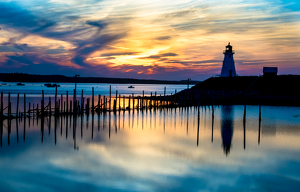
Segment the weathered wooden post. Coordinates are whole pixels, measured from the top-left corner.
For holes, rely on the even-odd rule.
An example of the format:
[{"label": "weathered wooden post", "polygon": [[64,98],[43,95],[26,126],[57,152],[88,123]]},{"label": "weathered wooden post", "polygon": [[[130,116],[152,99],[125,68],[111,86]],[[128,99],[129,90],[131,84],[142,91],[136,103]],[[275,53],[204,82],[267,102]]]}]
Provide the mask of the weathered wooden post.
[{"label": "weathered wooden post", "polygon": [[63,113],[63,94],[61,94],[61,113]]},{"label": "weathered wooden post", "polygon": [[94,87],[92,87],[92,113],[94,113]]},{"label": "weathered wooden post", "polygon": [[101,110],[103,110],[102,98],[101,100],[100,98],[100,102]]},{"label": "weathered wooden post", "polygon": [[118,90],[116,90],[116,97],[115,98],[117,103],[118,99]]},{"label": "weathered wooden post", "polygon": [[68,97],[68,91],[66,91],[66,110],[67,114],[69,111],[68,102],[69,104]]},{"label": "weathered wooden post", "polygon": [[166,98],[165,99],[166,95],[166,87],[164,87],[164,93],[163,102],[163,106],[165,104]]},{"label": "weathered wooden post", "polygon": [[134,101],[135,103],[134,99],[135,101],[134,97],[134,93],[132,93],[133,105],[133,112],[134,110]]},{"label": "weathered wooden post", "polygon": [[259,121],[261,121],[261,97],[259,97]]},{"label": "weathered wooden post", "polygon": [[10,91],[8,94],[8,116],[10,119],[11,114],[10,107]]},{"label": "weathered wooden post", "polygon": [[100,99],[101,97],[99,93],[98,98],[98,112],[100,112]]},{"label": "weathered wooden post", "polygon": [[121,94],[119,94],[119,112],[121,109]]},{"label": "weathered wooden post", "polygon": [[[3,92],[1,92],[1,104],[0,102],[1,106],[1,115],[0,113],[1,117],[0,118],[3,118]],[[2,132],[2,127],[1,130]],[[18,93],[18,95],[19,95],[19,94]],[[1,137],[2,139],[2,136]]]},{"label": "weathered wooden post", "polygon": [[131,105],[130,107],[131,102],[130,104],[131,96],[129,94],[129,102],[128,107],[130,112],[130,110]]},{"label": "weathered wooden post", "polygon": [[114,113],[116,113],[116,99],[114,99],[113,108]]},{"label": "weathered wooden post", "polygon": [[30,109],[31,111],[31,103],[29,101],[29,112],[28,110],[29,114],[29,118],[31,114],[31,113]]},{"label": "weathered wooden post", "polygon": [[161,93],[160,96],[160,104],[162,107],[162,102]]},{"label": "weathered wooden post", "polygon": [[74,112],[72,110],[72,100],[70,100],[70,113]]},{"label": "weathered wooden post", "polygon": [[144,107],[144,89],[143,91],[142,104],[142,110]]},{"label": "weathered wooden post", "polygon": [[41,107],[41,115],[44,116],[44,90],[42,90],[42,94]]},{"label": "weathered wooden post", "polygon": [[[34,102],[33,105],[33,109],[32,107],[33,111],[33,119],[34,117],[34,111],[35,113]],[[17,115],[18,115],[18,114],[17,113]]]},{"label": "weathered wooden post", "polygon": [[[105,110],[107,110],[107,108],[106,104],[108,103],[107,100],[107,99],[106,97],[105,103]],[[111,108],[108,109],[109,111],[110,109]]]},{"label": "weathered wooden post", "polygon": [[37,102],[37,109],[36,107],[37,117],[39,117],[39,106]]},{"label": "weathered wooden post", "polygon": [[110,92],[109,105],[109,111],[111,108],[111,84],[110,86]]},{"label": "weathered wooden post", "polygon": [[149,107],[152,107],[152,91],[151,94]]},{"label": "weathered wooden post", "polygon": [[51,105],[51,97],[49,97],[49,113],[50,117],[52,115],[51,112],[52,114]]},{"label": "weathered wooden post", "polygon": [[[17,106],[16,113],[16,117],[18,117],[19,107],[19,92],[17,95]],[[2,107],[2,104],[1,105]],[[2,109],[1,108],[1,110],[2,110]]]},{"label": "weathered wooden post", "polygon": [[[55,115],[58,115],[57,106],[57,85],[55,88]],[[70,105],[70,107],[71,107],[71,106]]]},{"label": "weathered wooden post", "polygon": [[156,109],[157,103],[157,92],[155,92],[155,95],[154,106]]},{"label": "weathered wooden post", "polygon": [[123,107],[125,111],[125,94],[123,97]]},{"label": "weathered wooden post", "polygon": [[26,117],[26,94],[24,94],[24,117]]},{"label": "weathered wooden post", "polygon": [[77,108],[76,103],[77,105],[76,96],[76,89],[73,89],[73,114],[76,114],[77,112]]}]

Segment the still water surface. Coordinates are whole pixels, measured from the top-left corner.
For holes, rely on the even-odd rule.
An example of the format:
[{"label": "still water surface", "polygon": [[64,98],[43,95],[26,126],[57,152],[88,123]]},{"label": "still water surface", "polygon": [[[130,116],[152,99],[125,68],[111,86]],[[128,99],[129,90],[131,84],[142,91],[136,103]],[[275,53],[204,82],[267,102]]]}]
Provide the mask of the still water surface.
[{"label": "still water surface", "polygon": [[243,106],[215,106],[215,115],[212,119],[212,107],[140,110],[98,114],[74,118],[65,116],[60,118],[48,117],[43,119],[29,118],[20,120],[3,121],[3,128],[1,136],[0,159],[0,191],[298,191],[300,187],[300,109],[295,107],[262,107],[262,122],[258,121],[258,106],[247,106],[246,122],[243,126]]},{"label": "still water surface", "polygon": [[[175,93],[175,88],[178,92],[187,88],[187,85],[161,84],[117,84],[95,83],[77,83],[77,90],[76,94],[81,95],[83,89],[84,92],[84,96],[88,96],[92,95],[92,87],[94,87],[94,95],[109,95],[110,91],[110,84],[111,88],[112,94],[115,94],[117,89],[119,94],[126,95],[134,93],[136,95],[142,95],[143,91],[145,95],[149,95],[153,93],[157,92],[157,94],[164,94],[164,87],[166,87],[166,94]],[[46,83],[25,83],[24,82],[25,86],[17,86],[15,82],[4,82],[7,84],[0,86],[0,91],[6,94],[9,92],[14,96],[19,93],[20,94],[27,94],[27,96],[41,96],[43,89],[46,96],[54,96],[55,92],[55,87],[47,87],[43,85]],[[69,95],[73,95],[73,90],[74,92],[75,87],[74,83],[59,83],[60,87],[58,87],[58,95],[65,95],[68,90]],[[127,88],[132,85],[135,88]]]}]

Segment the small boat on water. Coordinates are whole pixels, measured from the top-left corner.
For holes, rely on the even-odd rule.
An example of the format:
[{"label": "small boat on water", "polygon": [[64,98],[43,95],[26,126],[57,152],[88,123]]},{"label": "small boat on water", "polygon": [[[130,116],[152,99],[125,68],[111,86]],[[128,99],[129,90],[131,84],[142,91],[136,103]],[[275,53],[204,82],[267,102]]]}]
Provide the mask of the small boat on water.
[{"label": "small boat on water", "polygon": [[128,88],[135,88],[132,86],[128,86]]},{"label": "small boat on water", "polygon": [[25,86],[25,84],[21,83],[17,83],[17,86]]},{"label": "small boat on water", "polygon": [[53,84],[49,83],[51,84],[43,84],[47,87],[59,87],[61,86],[57,84]]}]

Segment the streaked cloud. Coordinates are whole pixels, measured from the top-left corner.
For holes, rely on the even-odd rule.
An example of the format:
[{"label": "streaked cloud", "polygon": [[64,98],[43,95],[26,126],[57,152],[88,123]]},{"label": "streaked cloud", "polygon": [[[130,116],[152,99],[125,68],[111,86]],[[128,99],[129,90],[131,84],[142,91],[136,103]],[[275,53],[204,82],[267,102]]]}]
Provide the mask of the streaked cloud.
[{"label": "streaked cloud", "polygon": [[[0,22],[2,30],[0,32],[0,64],[5,71],[16,72],[22,72],[30,65],[29,61],[24,67],[18,58],[23,56],[31,61],[40,58],[39,62],[42,68],[44,62],[58,66],[69,66],[70,73],[58,70],[57,73],[68,74],[79,69],[76,73],[80,73],[92,76],[129,77],[137,78],[145,74],[147,78],[170,79],[182,79],[187,78],[186,70],[194,72],[191,78],[202,79],[218,74],[222,65],[223,56],[222,52],[228,42],[230,41],[236,51],[235,58],[238,75],[254,75],[261,74],[261,69],[265,64],[270,62],[279,67],[279,71],[300,74],[300,68],[295,67],[300,59],[299,53],[300,49],[300,3],[296,1],[242,0],[230,0],[225,2],[220,0],[206,1],[161,1],[155,0],[144,2],[111,0],[59,1],[55,0],[41,1],[26,0],[21,2],[9,1],[0,1]],[[176,72],[176,76],[167,75],[167,71],[171,69]],[[140,66],[148,69],[136,70]],[[161,71],[156,71],[158,65]],[[294,70],[289,72],[289,68]]]}]

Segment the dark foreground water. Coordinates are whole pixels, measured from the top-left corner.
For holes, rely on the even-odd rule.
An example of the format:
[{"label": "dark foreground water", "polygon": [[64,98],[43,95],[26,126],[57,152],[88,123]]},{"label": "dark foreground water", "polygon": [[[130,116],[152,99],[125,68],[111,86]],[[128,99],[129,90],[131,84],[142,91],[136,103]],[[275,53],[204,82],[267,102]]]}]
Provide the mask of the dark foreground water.
[{"label": "dark foreground water", "polygon": [[258,122],[258,106],[247,106],[246,122],[243,126],[243,106],[215,106],[215,116],[213,120],[211,107],[166,109],[151,110],[98,114],[74,118],[69,117],[37,119],[29,118],[20,120],[3,121],[1,136],[0,159],[0,191],[299,191],[300,184],[300,109],[295,107],[262,107],[262,122]]}]

